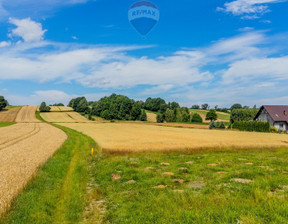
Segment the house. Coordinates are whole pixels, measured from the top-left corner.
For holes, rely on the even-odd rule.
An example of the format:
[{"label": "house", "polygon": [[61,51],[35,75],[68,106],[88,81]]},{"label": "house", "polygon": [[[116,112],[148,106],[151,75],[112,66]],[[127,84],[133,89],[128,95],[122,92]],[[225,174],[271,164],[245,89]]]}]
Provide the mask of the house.
[{"label": "house", "polygon": [[263,106],[262,106],[257,114],[254,119],[254,120],[259,121],[269,122],[271,126],[273,126],[279,130],[286,131],[288,131],[288,105],[284,106],[273,106],[265,105]]}]

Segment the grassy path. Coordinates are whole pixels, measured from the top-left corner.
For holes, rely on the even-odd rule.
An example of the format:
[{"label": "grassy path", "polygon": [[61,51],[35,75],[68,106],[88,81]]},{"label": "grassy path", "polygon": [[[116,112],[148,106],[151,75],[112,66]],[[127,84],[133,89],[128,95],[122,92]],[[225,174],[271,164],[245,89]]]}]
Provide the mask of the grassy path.
[{"label": "grassy path", "polygon": [[82,221],[83,217],[83,212],[88,202],[86,202],[86,189],[87,185],[90,181],[89,172],[88,174],[91,161],[90,150],[90,146],[96,143],[92,139],[76,131],[66,128],[60,126],[56,126],[64,131],[68,135],[68,139],[63,145],[55,154],[39,171],[36,178],[29,183],[24,192],[19,195],[13,204],[11,210],[0,222],[1,223],[42,223],[78,223]]},{"label": "grassy path", "polygon": [[0,122],[0,128],[3,127],[11,126],[12,125],[17,123],[14,122]]}]

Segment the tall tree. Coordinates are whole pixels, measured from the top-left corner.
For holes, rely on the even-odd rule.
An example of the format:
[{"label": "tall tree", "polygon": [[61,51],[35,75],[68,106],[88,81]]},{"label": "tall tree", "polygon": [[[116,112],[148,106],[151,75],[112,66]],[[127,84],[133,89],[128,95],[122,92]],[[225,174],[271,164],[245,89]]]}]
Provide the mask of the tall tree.
[{"label": "tall tree", "polygon": [[216,112],[216,110],[212,109],[206,114],[206,120],[214,121],[217,120],[218,116]]}]

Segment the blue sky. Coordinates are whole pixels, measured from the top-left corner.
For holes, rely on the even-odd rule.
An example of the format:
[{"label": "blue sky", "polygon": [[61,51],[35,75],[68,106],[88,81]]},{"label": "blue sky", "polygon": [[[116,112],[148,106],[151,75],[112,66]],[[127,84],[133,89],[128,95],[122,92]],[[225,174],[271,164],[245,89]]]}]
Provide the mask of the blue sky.
[{"label": "blue sky", "polygon": [[128,22],[128,10],[135,1],[90,0],[20,0],[0,0],[0,94],[5,96],[11,104],[25,104],[36,105],[43,101],[50,103],[61,102],[66,103],[73,97],[85,95],[89,100],[97,100],[101,97],[113,93],[123,94],[136,99],[144,100],[148,97],[162,97],[168,101],[178,101],[184,106],[206,103],[225,107],[238,102],[249,106],[265,104],[288,104],[287,90],[288,80],[288,27],[287,0],[216,0],[198,1],[184,0],[174,1],[154,0],[160,11],[160,22],[144,40]]}]

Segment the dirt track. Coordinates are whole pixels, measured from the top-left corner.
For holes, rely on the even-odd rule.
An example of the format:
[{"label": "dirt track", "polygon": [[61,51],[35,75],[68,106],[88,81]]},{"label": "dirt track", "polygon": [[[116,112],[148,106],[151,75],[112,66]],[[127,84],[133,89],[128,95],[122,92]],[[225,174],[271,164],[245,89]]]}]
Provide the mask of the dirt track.
[{"label": "dirt track", "polygon": [[35,117],[35,113],[37,109],[37,106],[25,106],[23,107],[22,107],[20,111],[19,111],[15,120],[18,123],[39,123],[42,121],[40,121]]},{"label": "dirt track", "polygon": [[36,173],[39,167],[45,163],[65,141],[67,137],[65,133],[59,129],[47,124],[39,122],[35,117],[35,111],[37,107],[23,107],[18,114],[16,121],[23,122],[4,128],[0,128],[0,175],[1,179],[0,184],[0,215],[4,213],[10,206],[11,202],[24,187],[27,183]]}]

